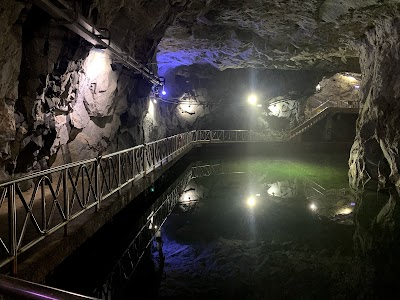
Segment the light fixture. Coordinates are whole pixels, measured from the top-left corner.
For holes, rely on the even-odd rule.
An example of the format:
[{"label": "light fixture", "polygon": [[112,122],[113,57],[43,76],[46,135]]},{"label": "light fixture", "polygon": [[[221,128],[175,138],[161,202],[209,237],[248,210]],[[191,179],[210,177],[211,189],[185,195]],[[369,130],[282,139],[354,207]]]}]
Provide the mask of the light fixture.
[{"label": "light fixture", "polygon": [[336,214],[341,215],[347,215],[353,212],[353,209],[348,207],[347,208],[343,208],[338,210],[336,213]]},{"label": "light fixture", "polygon": [[161,93],[164,97],[167,93],[165,89],[165,79],[164,77],[160,77],[161,85],[162,85],[162,89]]},{"label": "light fixture", "polygon": [[249,197],[247,200],[247,205],[250,207],[254,207],[256,203],[256,201],[254,197]]},{"label": "light fixture", "polygon": [[316,211],[317,209],[317,207],[315,203],[311,203],[309,206],[309,207],[312,211]]},{"label": "light fixture", "polygon": [[252,105],[256,105],[257,104],[257,100],[258,100],[256,95],[254,94],[250,94],[247,99],[248,103]]}]

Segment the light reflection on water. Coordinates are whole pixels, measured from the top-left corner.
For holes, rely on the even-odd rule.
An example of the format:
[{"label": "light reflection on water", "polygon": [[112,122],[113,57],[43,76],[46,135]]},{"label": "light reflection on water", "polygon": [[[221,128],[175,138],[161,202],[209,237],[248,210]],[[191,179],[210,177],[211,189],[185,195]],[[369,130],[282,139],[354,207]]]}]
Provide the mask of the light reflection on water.
[{"label": "light reflection on water", "polygon": [[[353,273],[331,275],[333,269],[350,270],[353,251],[352,237],[354,228],[352,218],[355,202],[348,189],[347,166],[341,159],[340,163],[333,158],[313,158],[290,160],[257,159],[242,161],[230,161],[208,162],[217,172],[193,179],[189,184],[194,190],[186,191],[196,195],[197,201],[187,202],[189,195],[183,194],[181,203],[167,221],[164,227],[166,266],[167,281],[162,284],[160,294],[164,296],[178,295],[191,296],[209,296],[211,286],[221,285],[212,291],[213,295],[225,295],[230,290],[223,286],[224,278],[230,282],[235,281],[240,283],[232,289],[232,299],[283,299],[322,299],[326,298],[326,286],[331,287],[334,295],[343,293],[349,295],[347,289],[354,290],[346,283],[352,278]],[[177,287],[191,287],[182,291],[177,293]],[[254,295],[248,294],[249,285]],[[297,291],[292,294],[285,291]],[[246,296],[237,296],[243,292]]]},{"label": "light reflection on water", "polygon": [[[185,226],[172,235],[184,240],[188,239],[210,240],[218,237],[251,240],[311,240],[315,244],[329,244],[330,237],[326,235],[320,238],[320,232],[326,224],[331,223],[353,225],[352,212],[354,208],[354,198],[347,187],[347,180],[346,165],[342,163],[338,167],[337,161],[328,159],[323,160],[308,159],[301,160],[252,159],[244,162],[238,161],[222,161],[203,164],[211,166],[214,172],[205,172],[206,176],[200,176],[190,181],[183,194],[175,214],[183,214],[180,218],[185,218]],[[343,176],[336,178],[338,174]]]}]

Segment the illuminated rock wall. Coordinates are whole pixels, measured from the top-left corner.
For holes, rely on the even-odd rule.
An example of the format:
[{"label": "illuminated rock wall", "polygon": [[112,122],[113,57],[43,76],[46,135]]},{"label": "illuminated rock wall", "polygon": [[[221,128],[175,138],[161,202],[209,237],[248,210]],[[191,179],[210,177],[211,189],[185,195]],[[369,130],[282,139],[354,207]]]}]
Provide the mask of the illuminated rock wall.
[{"label": "illuminated rock wall", "polygon": [[[0,2],[0,27],[3,33],[0,39],[0,61],[1,65],[0,80],[0,180],[4,180],[64,163],[94,157],[100,154],[132,146],[170,134],[186,130],[185,124],[181,125],[173,110],[158,105],[151,109],[148,96],[151,86],[139,76],[117,64],[100,50],[93,50],[91,45],[62,26],[55,26],[48,14],[31,4],[10,0]],[[115,1],[105,1],[81,2],[82,13],[100,26],[109,27],[114,41],[129,53],[145,63],[151,62],[155,47],[162,35],[164,30],[181,6],[178,0],[173,6],[167,2],[160,3],[157,16],[148,14],[149,2],[118,5]],[[136,26],[139,21],[147,26],[140,27]]]},{"label": "illuminated rock wall", "polygon": [[363,78],[361,90],[361,95],[364,105],[357,126],[357,134],[350,155],[349,164],[350,168],[349,175],[350,185],[358,195],[358,201],[355,219],[356,225],[355,243],[359,253],[366,257],[375,268],[376,278],[390,284],[396,285],[396,290],[399,283],[400,245],[400,228],[399,189],[400,185],[399,162],[399,154],[400,124],[399,120],[400,110],[399,97],[400,99],[400,82],[399,55],[400,23],[398,19],[377,22],[377,26],[367,32],[361,48],[361,63]]}]

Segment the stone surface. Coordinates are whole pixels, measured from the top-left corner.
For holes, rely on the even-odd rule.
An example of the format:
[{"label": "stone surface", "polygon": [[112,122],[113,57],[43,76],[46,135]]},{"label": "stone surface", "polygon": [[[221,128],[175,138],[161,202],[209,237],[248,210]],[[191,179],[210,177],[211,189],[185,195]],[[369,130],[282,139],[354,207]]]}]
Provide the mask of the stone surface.
[{"label": "stone surface", "polygon": [[[350,153],[349,166],[349,177],[350,185],[357,194],[360,201],[356,211],[356,226],[355,243],[359,251],[376,269],[376,277],[379,282],[385,282],[389,286],[398,286],[399,270],[397,266],[400,262],[398,239],[400,235],[399,187],[398,152],[398,144],[400,128],[398,120],[400,111],[397,99],[400,95],[400,71],[398,67],[399,59],[398,55],[399,47],[398,42],[400,35],[400,23],[398,19],[379,21],[376,26],[367,32],[361,48],[362,85],[361,94],[363,105],[362,111],[357,123],[357,135]],[[382,295],[386,291],[382,290],[377,291]]]},{"label": "stone surface", "polygon": [[393,8],[399,1],[358,0],[344,1],[325,0],[297,1],[264,0],[260,1],[225,1],[217,0],[205,1],[197,0],[190,2],[187,9],[178,15],[175,21],[167,30],[158,47],[157,60],[161,75],[171,68],[182,65],[201,64],[209,64],[221,70],[228,68],[263,67],[275,69],[293,69],[314,68],[339,71],[337,70],[353,71],[357,69],[357,48],[352,45],[371,23],[370,21],[383,14],[391,13]]}]

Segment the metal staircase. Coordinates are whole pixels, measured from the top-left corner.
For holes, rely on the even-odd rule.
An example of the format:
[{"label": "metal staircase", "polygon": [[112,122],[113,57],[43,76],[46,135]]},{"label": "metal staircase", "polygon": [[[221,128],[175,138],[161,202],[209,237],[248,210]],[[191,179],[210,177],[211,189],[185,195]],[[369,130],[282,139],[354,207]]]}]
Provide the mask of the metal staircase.
[{"label": "metal staircase", "polygon": [[296,127],[289,131],[288,138],[286,139],[290,140],[304,132],[326,117],[330,114],[339,113],[343,113],[358,114],[360,107],[359,102],[348,102],[340,101],[334,106],[328,106],[324,108],[317,107],[310,115],[305,121]]}]

